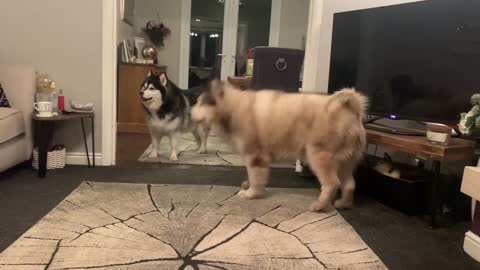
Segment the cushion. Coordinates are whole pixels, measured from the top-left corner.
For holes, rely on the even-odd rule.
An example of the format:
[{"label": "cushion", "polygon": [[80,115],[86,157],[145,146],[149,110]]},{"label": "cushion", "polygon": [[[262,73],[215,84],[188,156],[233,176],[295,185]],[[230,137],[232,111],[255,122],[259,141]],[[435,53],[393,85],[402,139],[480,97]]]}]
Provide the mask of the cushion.
[{"label": "cushion", "polygon": [[11,139],[25,132],[25,124],[22,112],[16,109],[12,108],[8,108],[0,107],[0,144]]},{"label": "cushion", "polygon": [[10,107],[10,105],[5,93],[2,87],[1,82],[0,85],[0,107]]}]

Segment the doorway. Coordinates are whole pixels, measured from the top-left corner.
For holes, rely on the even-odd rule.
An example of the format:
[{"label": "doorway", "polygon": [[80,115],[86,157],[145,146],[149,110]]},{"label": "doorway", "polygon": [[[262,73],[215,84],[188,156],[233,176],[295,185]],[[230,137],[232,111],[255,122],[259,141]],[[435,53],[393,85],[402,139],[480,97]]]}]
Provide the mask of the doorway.
[{"label": "doorway", "polygon": [[270,20],[272,9],[272,0],[192,0],[191,13],[189,87],[194,87],[202,85],[211,78],[218,78],[225,80],[230,76],[244,75],[245,71],[248,49],[257,46],[269,46]]},{"label": "doorway", "polygon": [[[303,49],[307,29],[309,0],[183,0],[179,1],[169,0],[135,0],[134,17],[129,24],[118,17],[117,24],[117,46],[125,40],[135,40],[142,37],[148,41],[142,30],[148,21],[162,22],[171,29],[171,34],[164,42],[164,46],[159,47],[154,69],[165,70],[170,80],[183,89],[200,87],[212,78],[219,78],[226,81],[229,76],[244,76],[246,72],[247,53],[249,49],[258,46],[273,46]],[[117,119],[115,128],[116,146],[113,150],[117,165],[137,164],[142,161],[151,141],[151,137],[145,122],[145,114],[138,96],[139,86],[151,68],[142,63],[123,63],[119,56],[117,70],[124,70],[128,67],[137,70],[142,69],[139,73],[131,72],[123,79],[118,72],[118,85],[115,97],[115,114]],[[184,160],[191,149],[186,147],[179,158]],[[167,139],[162,144],[166,152],[169,147]],[[216,154],[216,150],[224,147],[212,147],[212,153]],[[302,7],[300,19],[297,11],[291,12]],[[215,159],[223,157],[221,152]],[[126,97],[121,103],[119,97]],[[191,138],[185,138],[186,145]],[[129,92],[128,96],[120,92]]]}]

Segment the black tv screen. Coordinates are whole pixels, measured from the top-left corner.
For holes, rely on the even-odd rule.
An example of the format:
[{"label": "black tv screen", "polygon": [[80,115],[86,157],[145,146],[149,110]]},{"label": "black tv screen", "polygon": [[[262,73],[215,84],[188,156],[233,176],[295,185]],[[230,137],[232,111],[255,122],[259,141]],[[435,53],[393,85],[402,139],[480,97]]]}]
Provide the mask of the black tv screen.
[{"label": "black tv screen", "polygon": [[366,94],[370,100],[369,114],[387,117],[446,123],[457,123],[460,118],[459,114],[470,109],[470,98],[472,94],[480,92],[480,0],[431,0],[398,5],[340,13],[334,15],[329,82],[329,91],[333,92],[343,87],[355,87]]}]

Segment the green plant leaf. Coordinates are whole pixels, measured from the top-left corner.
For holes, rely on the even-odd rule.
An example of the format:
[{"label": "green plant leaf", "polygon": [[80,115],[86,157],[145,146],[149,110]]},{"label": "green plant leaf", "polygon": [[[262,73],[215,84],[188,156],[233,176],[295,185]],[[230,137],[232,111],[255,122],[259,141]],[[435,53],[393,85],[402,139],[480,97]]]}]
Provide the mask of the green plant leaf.
[{"label": "green plant leaf", "polygon": [[466,123],[466,127],[471,128],[471,127],[475,127],[477,118],[479,118],[480,117],[480,113],[477,113],[467,118]]},{"label": "green plant leaf", "polygon": [[471,128],[475,123],[475,118],[473,117],[468,117],[466,121],[466,122],[465,126],[469,128]]}]

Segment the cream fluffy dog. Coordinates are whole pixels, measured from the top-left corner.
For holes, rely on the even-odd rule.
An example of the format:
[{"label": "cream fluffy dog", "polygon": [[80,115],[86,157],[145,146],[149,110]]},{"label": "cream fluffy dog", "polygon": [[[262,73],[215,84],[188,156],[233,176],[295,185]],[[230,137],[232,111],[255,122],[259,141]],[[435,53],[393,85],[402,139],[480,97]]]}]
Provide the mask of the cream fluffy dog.
[{"label": "cream fluffy dog", "polygon": [[249,179],[242,184],[242,190],[238,193],[242,197],[251,199],[263,197],[269,176],[269,166],[272,161],[286,158],[307,160],[311,168],[321,183],[321,192],[317,201],[312,204],[310,210],[315,211],[326,210],[340,188],[342,197],[333,204],[338,208],[349,208],[353,206],[353,197],[355,182],[352,173],[361,158],[366,141],[364,128],[362,122],[367,102],[365,97],[352,89],[344,89],[332,95],[296,94],[265,90],[256,92],[252,91],[241,91],[226,83],[214,81],[200,97],[198,103],[192,108],[192,120],[207,124],[230,140],[245,160]]}]

